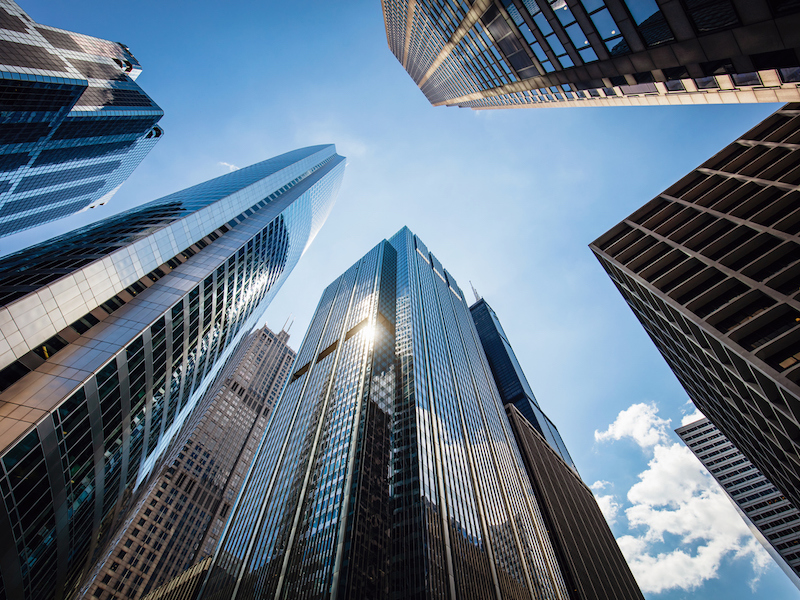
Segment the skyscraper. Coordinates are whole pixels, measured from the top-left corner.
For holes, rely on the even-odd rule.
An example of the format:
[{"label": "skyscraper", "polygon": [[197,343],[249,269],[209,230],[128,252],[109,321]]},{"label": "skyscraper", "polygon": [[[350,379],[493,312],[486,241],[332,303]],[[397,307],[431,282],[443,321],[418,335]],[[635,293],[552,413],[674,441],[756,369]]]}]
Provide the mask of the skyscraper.
[{"label": "skyscraper", "polygon": [[142,597],[213,553],[231,507],[237,496],[265,428],[267,420],[288,376],[295,354],[288,346],[288,332],[282,331],[276,334],[265,326],[244,339],[239,350],[229,358],[223,371],[198,405],[199,419],[195,426],[185,427],[175,436],[183,445],[175,460],[156,477],[130,517],[124,532],[116,541],[84,597],[108,600],[115,598],[134,600]]},{"label": "skyscraper", "polygon": [[345,161],[330,144],[296,150],[187,189],[4,258],[0,267],[0,415],[0,486],[4,500],[0,514],[0,576],[8,598],[69,597],[100,553],[135,485],[142,480],[240,339],[251,329],[328,216],[341,181]]},{"label": "skyscraper", "polygon": [[657,0],[478,0],[471,3],[381,0],[389,47],[432,105],[455,105],[477,109],[543,106],[608,106],[799,101],[800,97],[799,22],[800,6],[795,0],[688,0],[684,2]]},{"label": "skyscraper", "polygon": [[705,417],[674,430],[724,490],[753,534],[795,585],[800,589],[800,513],[766,477]]},{"label": "skyscraper", "polygon": [[484,299],[479,299],[469,309],[501,399],[504,405],[552,545],[570,598],[576,600],[606,598],[642,600],[642,594],[591,491],[581,479],[556,427],[541,410],[500,322],[495,312]]},{"label": "skyscraper", "polygon": [[134,82],[142,68],[128,48],[121,44],[37,24],[12,0],[0,0],[0,160],[0,236],[18,232],[91,207],[105,204],[163,134],[156,124],[164,113]]},{"label": "skyscraper", "polygon": [[511,403],[547,441],[567,465],[577,473],[575,466],[557,429],[550,419],[543,413],[537,401],[495,312],[487,302],[482,298],[470,307],[470,312],[475,325],[502,402],[506,405]]},{"label": "skyscraper", "polygon": [[754,465],[796,505],[800,506],[800,277],[800,145],[800,104],[786,105],[589,245],[696,405]]},{"label": "skyscraper", "polygon": [[325,289],[297,357],[289,382],[273,413],[243,491],[231,517],[200,597],[207,599],[266,597],[297,598],[567,598],[566,589],[466,304],[458,284],[417,237],[405,227],[388,241],[384,240]]}]

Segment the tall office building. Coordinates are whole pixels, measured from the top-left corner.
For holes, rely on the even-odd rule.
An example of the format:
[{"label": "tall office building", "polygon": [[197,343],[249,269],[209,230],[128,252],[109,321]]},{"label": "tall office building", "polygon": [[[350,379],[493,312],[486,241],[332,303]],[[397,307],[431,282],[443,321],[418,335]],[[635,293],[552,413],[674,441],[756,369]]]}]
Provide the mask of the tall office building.
[{"label": "tall office building", "polygon": [[0,236],[18,232],[107,202],[163,134],[156,125],[164,112],[134,83],[142,68],[128,48],[121,44],[37,24],[12,0],[0,0],[0,201]]},{"label": "tall office building", "polygon": [[476,109],[545,106],[611,106],[799,101],[800,97],[800,5],[794,0],[545,0],[475,0],[471,2],[432,2],[420,0],[381,0],[389,47],[433,105],[462,106]]},{"label": "tall office building", "polygon": [[325,289],[302,345],[285,391],[276,406],[243,491],[231,517],[200,597],[205,599],[278,598],[514,598],[563,599],[568,597],[534,497],[461,290],[453,278],[415,235],[405,227],[388,241],[384,240]]},{"label": "tall office building", "polygon": [[3,501],[0,513],[0,598],[68,598],[100,554],[137,481],[142,480],[235,346],[253,327],[327,217],[342,178],[345,161],[330,144],[296,150],[187,189],[4,258],[0,270],[0,477]]},{"label": "tall office building", "polygon": [[282,331],[276,334],[265,326],[249,335],[236,353],[232,355],[214,386],[210,387],[205,399],[199,402],[197,412],[202,412],[198,424],[175,435],[183,445],[175,460],[152,483],[98,572],[92,575],[92,582],[84,597],[103,600],[141,598],[213,554],[231,507],[237,496],[265,428],[269,416],[288,376],[295,354],[288,344],[289,333]]},{"label": "tall office building", "polygon": [[542,412],[495,312],[484,299],[479,299],[469,309],[502,402],[506,407],[506,412],[534,492],[570,598],[576,600],[603,598],[642,600],[643,596],[591,491],[581,479],[557,429],[547,416]]},{"label": "tall office building", "polygon": [[795,585],[800,589],[800,513],[766,477],[705,417],[675,430],[678,435],[722,487],[753,534]]},{"label": "tall office building", "polygon": [[550,419],[543,413],[495,312],[487,302],[481,297],[469,308],[503,405],[512,404],[545,439],[567,465],[577,473],[575,466],[557,429]]},{"label": "tall office building", "polygon": [[800,104],[786,105],[589,245],[696,405],[796,506],[800,506],[800,257]]}]

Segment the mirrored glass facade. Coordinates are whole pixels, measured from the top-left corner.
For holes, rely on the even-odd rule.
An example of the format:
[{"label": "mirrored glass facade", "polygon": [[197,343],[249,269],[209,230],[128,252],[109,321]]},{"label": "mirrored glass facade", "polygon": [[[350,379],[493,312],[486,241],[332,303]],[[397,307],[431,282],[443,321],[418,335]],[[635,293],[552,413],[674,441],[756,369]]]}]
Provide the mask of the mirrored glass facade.
[{"label": "mirrored glass facade", "polygon": [[800,588],[800,512],[708,419],[703,418],[674,430],[725,491],[739,513],[754,535],[796,587]]},{"label": "mirrored glass facade", "polygon": [[476,109],[548,106],[611,106],[763,102],[800,101],[800,41],[797,35],[800,4],[793,0],[694,0],[666,2],[647,0],[381,0],[389,47],[432,105],[454,105]]},{"label": "mirrored glass facade", "polygon": [[787,104],[590,244],[594,253],[696,405],[754,465],[796,505],[800,507],[800,202],[800,104]]},{"label": "mirrored glass facade", "polygon": [[8,257],[0,273],[0,289],[8,293],[0,310],[0,346],[6,350],[2,355],[0,406],[0,492],[4,498],[0,515],[0,598],[71,598],[87,569],[96,562],[115,527],[115,516],[126,513],[133,489],[146,477],[180,426],[191,413],[231,351],[253,327],[327,217],[341,182],[345,161],[330,144],[296,150],[177,193]]},{"label": "mirrored glass facade", "polygon": [[406,228],[382,242],[325,289],[300,349],[289,382],[272,415],[244,489],[230,519],[201,595],[202,599],[309,598],[521,598],[562,599],[568,596],[544,525],[462,292],[453,278],[415,235]]},{"label": "mirrored glass facade", "polygon": [[470,312],[503,404],[513,404],[537,431],[542,435],[568,466],[577,473],[575,466],[557,429],[550,419],[543,413],[535,397],[495,312],[484,299],[480,299],[470,307]]},{"label": "mirrored glass facade", "polygon": [[288,377],[296,353],[287,345],[289,337],[286,331],[276,333],[264,326],[243,339],[237,352],[231,355],[223,370],[198,404],[195,414],[175,437],[179,450],[147,488],[100,567],[90,575],[88,589],[81,594],[86,600],[140,599],[213,554],[232,505],[237,497],[272,410]]},{"label": "mirrored glass facade", "polygon": [[161,137],[162,129],[156,125],[164,113],[141,89],[135,81],[141,71],[140,65],[127,47],[121,44],[37,24],[12,0],[0,0],[0,166],[0,238],[107,202]]}]

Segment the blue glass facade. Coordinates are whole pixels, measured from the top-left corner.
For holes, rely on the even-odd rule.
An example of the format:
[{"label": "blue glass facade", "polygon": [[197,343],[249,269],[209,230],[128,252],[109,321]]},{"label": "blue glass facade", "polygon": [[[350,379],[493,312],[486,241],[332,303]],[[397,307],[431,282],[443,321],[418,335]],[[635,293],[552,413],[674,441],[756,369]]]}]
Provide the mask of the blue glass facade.
[{"label": "blue glass facade", "polygon": [[121,44],[37,24],[12,0],[0,0],[0,183],[0,236],[11,234],[63,217],[87,208],[105,204],[160,138],[163,130],[155,125],[164,113],[134,82],[141,70],[138,62],[127,47]]},{"label": "blue glass facade", "polygon": [[[3,354],[0,433],[0,548],[0,598],[70,598],[101,553],[138,484],[145,478],[239,340],[251,330],[327,217],[342,179],[345,159],[331,146],[316,146],[291,152],[158,200],[10,257],[0,274],[0,289],[10,292],[0,309],[2,339],[11,350]],[[143,530],[135,535],[150,540],[154,532]]]},{"label": "blue glass facade", "polygon": [[480,299],[469,308],[484,350],[503,404],[513,404],[547,441],[550,445],[573,470],[577,471],[573,462],[557,429],[550,419],[542,412],[495,312],[484,299]]},{"label": "blue glass facade", "polygon": [[324,290],[284,392],[276,405],[242,493],[233,512],[200,597],[204,599],[298,598],[566,598],[567,594],[540,513],[462,293],[454,279],[413,233],[404,228],[388,241],[384,240]]}]

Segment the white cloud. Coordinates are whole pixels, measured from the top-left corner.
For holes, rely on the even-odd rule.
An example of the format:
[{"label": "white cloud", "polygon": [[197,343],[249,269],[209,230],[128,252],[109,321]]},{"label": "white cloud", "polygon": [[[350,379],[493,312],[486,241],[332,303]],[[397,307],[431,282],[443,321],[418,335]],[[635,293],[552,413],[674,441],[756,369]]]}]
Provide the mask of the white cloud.
[{"label": "white cloud", "polygon": [[607,487],[612,484],[608,481],[603,480],[599,480],[588,486],[594,491],[598,491],[603,489]]},{"label": "white cloud", "polygon": [[602,513],[609,525],[614,525],[616,522],[616,518],[621,507],[613,495],[605,495],[597,496],[596,494],[595,499]]},{"label": "white cloud", "polygon": [[221,161],[217,164],[224,166],[228,168],[230,172],[232,172],[240,169],[241,168],[233,164]]},{"label": "white cloud", "polygon": [[654,403],[647,404],[643,403],[638,403],[625,410],[621,411],[614,422],[603,432],[595,430],[595,441],[619,440],[625,437],[633,439],[641,448],[646,449],[668,441],[667,431],[670,425],[670,420],[657,417],[658,409]]},{"label": "white cloud", "polygon": [[755,540],[723,491],[689,450],[681,444],[669,442],[665,431],[670,422],[657,416],[658,408],[653,404],[636,404],[621,413],[607,431],[594,434],[597,440],[632,438],[643,448],[652,450],[652,459],[627,494],[629,506],[623,510],[628,522],[629,533],[619,538],[618,543],[644,593],[658,593],[673,589],[691,590],[702,586],[705,581],[718,577],[720,566],[732,560],[750,560],[754,575],[750,583],[752,588],[770,563],[769,556]]},{"label": "white cloud", "polygon": [[684,426],[688,424],[706,417],[696,408],[694,408],[694,412],[690,414],[686,414],[682,417],[681,422],[681,426]]}]

